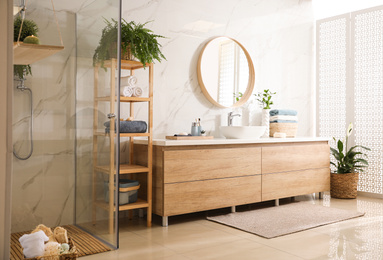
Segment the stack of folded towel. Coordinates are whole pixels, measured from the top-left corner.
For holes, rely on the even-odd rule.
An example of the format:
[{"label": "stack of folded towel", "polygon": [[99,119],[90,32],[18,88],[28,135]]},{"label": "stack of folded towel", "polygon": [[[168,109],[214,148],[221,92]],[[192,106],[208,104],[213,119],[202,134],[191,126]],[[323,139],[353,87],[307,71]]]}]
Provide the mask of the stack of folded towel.
[{"label": "stack of folded towel", "polygon": [[143,91],[142,90],[141,88],[136,86],[137,80],[138,79],[134,76],[129,76],[128,79],[128,85],[123,87],[121,87],[120,95],[126,97],[139,97],[141,96]]},{"label": "stack of folded towel", "polygon": [[285,109],[272,109],[274,110],[270,110],[270,137],[274,137],[274,133],[285,133],[287,138],[288,137],[295,137],[296,135],[298,124],[297,110]]}]

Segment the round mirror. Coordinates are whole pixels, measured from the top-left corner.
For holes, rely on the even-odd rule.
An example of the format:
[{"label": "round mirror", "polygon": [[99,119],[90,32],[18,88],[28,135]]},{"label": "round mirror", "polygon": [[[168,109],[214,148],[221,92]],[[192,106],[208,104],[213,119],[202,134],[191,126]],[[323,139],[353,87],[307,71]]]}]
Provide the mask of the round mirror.
[{"label": "round mirror", "polygon": [[226,37],[218,37],[209,41],[204,47],[199,57],[197,71],[198,81],[202,91],[208,100],[215,105],[222,107],[237,107],[243,105],[250,97],[254,87],[254,67],[250,56],[244,47],[240,43],[233,39]]}]

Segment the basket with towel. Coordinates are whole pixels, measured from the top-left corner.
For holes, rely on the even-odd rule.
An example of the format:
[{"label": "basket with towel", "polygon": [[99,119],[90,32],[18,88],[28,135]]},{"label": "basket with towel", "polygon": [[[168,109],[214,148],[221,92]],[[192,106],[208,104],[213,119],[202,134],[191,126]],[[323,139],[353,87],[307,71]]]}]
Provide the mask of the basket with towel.
[{"label": "basket with towel", "polygon": [[[120,133],[145,133],[147,130],[147,123],[144,121],[120,121]],[[105,132],[108,133],[110,132],[110,121],[108,121],[104,123],[105,128]]]},{"label": "basket with towel", "polygon": [[274,110],[270,110],[270,129],[269,136],[272,137],[274,136],[274,133],[285,133],[287,138],[288,137],[295,137],[297,132],[298,124],[297,110],[285,109],[272,109]]}]

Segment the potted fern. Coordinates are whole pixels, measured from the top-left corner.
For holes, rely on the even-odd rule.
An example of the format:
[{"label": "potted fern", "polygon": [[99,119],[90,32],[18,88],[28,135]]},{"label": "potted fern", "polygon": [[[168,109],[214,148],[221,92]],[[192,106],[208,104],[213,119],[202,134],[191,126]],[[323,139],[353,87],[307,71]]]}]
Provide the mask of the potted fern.
[{"label": "potted fern", "polygon": [[368,157],[365,153],[356,150],[356,148],[360,148],[362,150],[370,151],[370,148],[360,145],[356,145],[348,149],[348,138],[352,133],[354,124],[350,123],[348,128],[344,142],[341,140],[337,140],[333,138],[336,143],[336,149],[331,147],[331,153],[334,157],[337,163],[331,162],[331,164],[336,168],[335,172],[331,173],[330,189],[331,197],[338,198],[357,198],[357,186],[359,177],[359,173],[362,172],[365,167],[368,167],[368,161],[361,157]]},{"label": "potted fern", "polygon": [[[161,62],[162,58],[166,60],[160,49],[161,46],[157,39],[160,38],[164,38],[163,36],[154,34],[151,30],[145,27],[149,22],[142,24],[133,22],[135,21],[128,22],[122,19],[121,24],[121,55],[122,59],[132,60],[136,59],[142,63],[145,67],[146,63],[151,63],[155,60]],[[117,32],[118,22],[115,20],[109,21],[105,19],[106,26],[102,31],[102,35],[100,39],[99,44],[95,51],[93,58],[93,65],[100,64],[103,68],[104,61],[112,58],[116,58],[117,50]]]}]

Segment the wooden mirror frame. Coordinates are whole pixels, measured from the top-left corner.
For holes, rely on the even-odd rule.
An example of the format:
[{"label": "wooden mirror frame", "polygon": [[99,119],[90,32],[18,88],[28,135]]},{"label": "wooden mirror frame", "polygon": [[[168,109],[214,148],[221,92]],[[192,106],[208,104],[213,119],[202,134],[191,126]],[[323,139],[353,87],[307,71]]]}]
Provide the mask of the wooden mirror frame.
[{"label": "wooden mirror frame", "polygon": [[[255,82],[255,75],[254,66],[251,58],[244,46],[234,39],[229,37],[223,36],[218,36],[208,41],[203,48],[199,56],[197,67],[197,74],[198,82],[201,88],[202,92],[209,101],[213,104],[217,106],[222,108],[239,107],[246,103],[250,97],[253,91]],[[209,44],[213,41],[218,38],[223,38],[223,37],[233,41],[240,46],[246,57],[248,65],[249,71],[249,75],[248,84],[246,90],[241,98],[231,106],[226,106],[222,105],[215,100],[209,93],[203,81],[201,67],[202,69],[202,58],[205,50]]]}]

